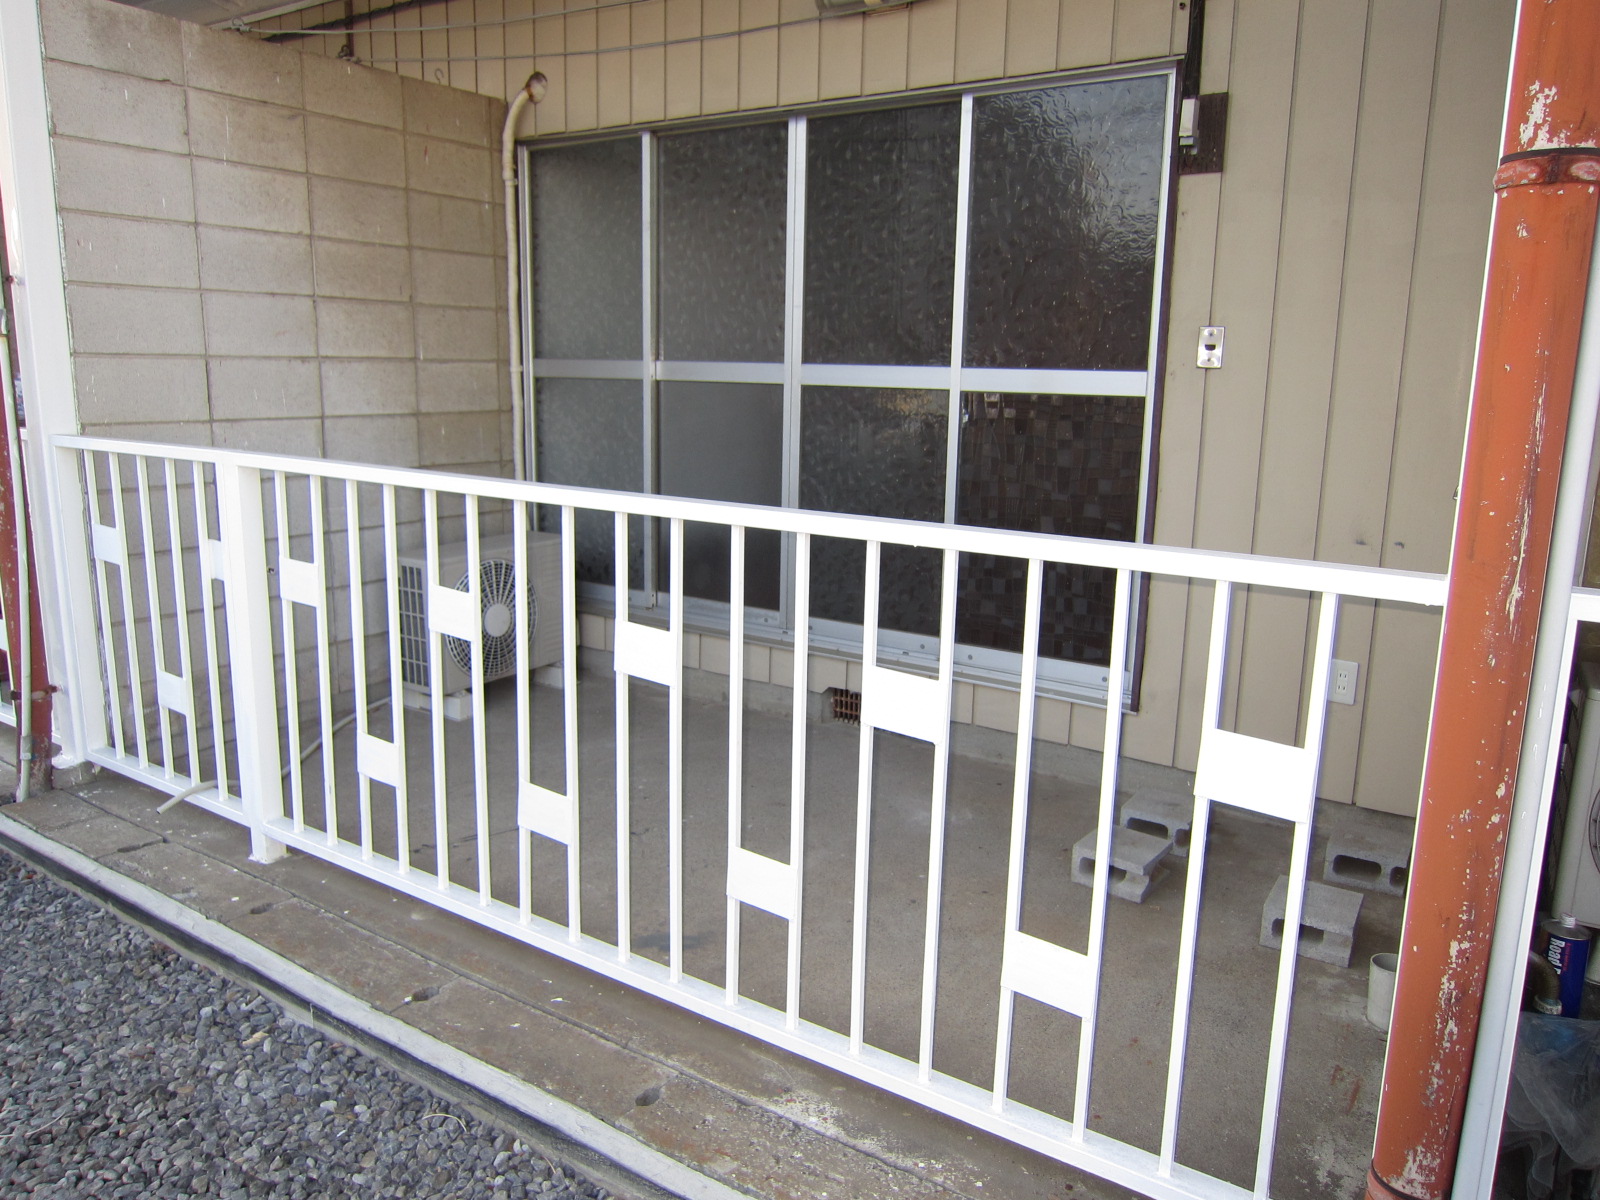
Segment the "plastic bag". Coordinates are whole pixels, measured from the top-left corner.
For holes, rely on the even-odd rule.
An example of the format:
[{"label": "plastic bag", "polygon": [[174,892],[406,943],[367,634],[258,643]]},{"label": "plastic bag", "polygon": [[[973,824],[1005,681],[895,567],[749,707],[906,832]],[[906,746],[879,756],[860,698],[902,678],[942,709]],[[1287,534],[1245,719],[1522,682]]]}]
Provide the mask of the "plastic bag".
[{"label": "plastic bag", "polygon": [[1600,1023],[1527,1012],[1520,1014],[1515,1055],[1507,1098],[1501,1152],[1526,1146],[1533,1152],[1526,1193],[1530,1200],[1549,1200],[1559,1182],[1564,1188],[1573,1170],[1600,1168]]}]

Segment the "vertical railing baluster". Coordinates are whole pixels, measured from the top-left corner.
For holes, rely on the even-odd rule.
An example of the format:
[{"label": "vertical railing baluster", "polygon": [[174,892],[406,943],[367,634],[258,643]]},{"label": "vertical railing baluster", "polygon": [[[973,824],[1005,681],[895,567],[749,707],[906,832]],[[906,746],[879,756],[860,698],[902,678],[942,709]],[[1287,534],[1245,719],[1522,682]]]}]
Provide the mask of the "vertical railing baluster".
[{"label": "vertical railing baluster", "polygon": [[[1195,795],[1179,950],[1162,1133],[1158,1171],[1168,1177],[1174,1165],[1181,1110],[1182,1090],[1194,979],[1198,929],[1211,803],[1197,788]],[[1216,583],[1207,660],[1207,670],[1202,722],[1210,728],[1220,723],[1233,584],[1220,579]]]},{"label": "vertical railing baluster", "polygon": [[[99,544],[101,535],[95,532],[105,527],[95,463],[96,454],[86,450],[81,457],[89,504],[91,527],[90,547],[94,551],[102,654],[106,665],[111,714],[110,731],[112,745],[120,756],[127,756],[129,752],[125,707],[112,632],[113,628],[109,596],[110,584],[108,563]],[[121,529],[114,531],[124,547],[117,562],[119,579],[125,582],[128,572],[125,538]],[[106,454],[108,485],[114,494],[119,484],[115,455]],[[130,674],[136,677],[138,664],[129,661]],[[131,621],[131,616],[124,602],[124,621]],[[135,738],[135,746],[143,740]]]},{"label": "vertical railing baluster", "polygon": [[811,551],[811,534],[802,533],[795,536],[793,616],[794,625],[791,736],[791,767],[789,856],[793,872],[792,914],[788,930],[785,1028],[791,1031],[798,1029],[801,985],[801,957],[803,942],[803,912],[809,688],[809,618]]},{"label": "vertical railing baluster", "polygon": [[[370,780],[360,768],[360,741],[367,735],[370,706],[368,690],[367,638],[364,587],[364,557],[361,545],[360,484],[354,480],[346,480],[347,550],[351,583],[350,612],[352,647],[352,676],[356,751],[352,756],[357,768],[357,795],[359,834],[363,846],[370,844]],[[336,804],[333,810],[326,814],[326,842],[332,848],[338,841],[339,812]]]},{"label": "vertical railing baluster", "polygon": [[[864,1037],[869,870],[875,730],[863,721],[859,747],[851,970],[850,1028],[850,1052],[860,1055]],[[864,592],[862,674],[877,661],[880,580],[881,568],[881,543],[875,540],[865,542],[866,558]]]},{"label": "vertical railing baluster", "polygon": [[265,526],[261,493],[262,471],[225,455],[216,464],[219,499],[219,525],[229,533],[223,540],[227,594],[226,618],[243,811],[251,833],[251,859],[260,862],[273,862],[286,852],[283,843],[269,836],[267,822],[284,818],[279,738],[279,710],[276,695],[267,572]]},{"label": "vertical railing baluster", "polygon": [[423,595],[430,598],[428,638],[429,649],[430,727],[433,774],[433,803],[436,883],[440,890],[447,890],[450,884],[448,818],[447,769],[444,717],[444,654],[442,633],[431,615],[431,590],[439,581],[439,538],[436,490],[429,489],[424,495],[426,577],[423,584]]},{"label": "vertical railing baluster", "polygon": [[561,544],[562,560],[563,701],[565,778],[570,817],[570,836],[567,848],[568,939],[575,944],[582,937],[580,788],[581,766],[579,735],[577,569],[575,510],[567,505],[562,510]]},{"label": "vertical railing baluster", "polygon": [[[615,710],[615,795],[617,956],[625,963],[631,955],[631,862],[630,858],[631,798],[630,760],[631,742],[629,699],[631,685],[629,676],[614,656]],[[629,554],[627,513],[614,513],[614,544],[615,642],[619,640],[629,614]]]},{"label": "vertical railing baluster", "polygon": [[1117,570],[1115,580],[1101,769],[1101,785],[1096,844],[1095,876],[1092,894],[1087,956],[1094,973],[1094,983],[1085,990],[1085,1008],[1080,1021],[1080,1042],[1075,1087],[1074,1114],[1074,1137],[1081,1141],[1088,1130],[1093,1066],[1098,1020],[1098,1003],[1105,958],[1104,952],[1113,831],[1120,760],[1120,743],[1123,724],[1123,682],[1127,669],[1127,654],[1131,640],[1132,576],[1128,570]]},{"label": "vertical railing baluster", "polygon": [[[1040,610],[1042,591],[1042,563],[1036,558],[1027,561],[1022,660],[1005,904],[1005,936],[1020,930],[1025,863],[1026,836],[1030,801],[1034,727],[1037,704]],[[998,1112],[1004,1110],[1008,1091],[1012,1028],[1014,1020],[1015,993],[1002,985],[997,1029],[993,1091],[990,1108]]]},{"label": "vertical railing baluster", "polygon": [[[1315,807],[1316,765],[1311,770],[1312,791],[1301,819],[1295,821],[1290,862],[1262,1112],[1255,1180],[1256,1196],[1266,1198],[1271,1176],[1286,1059],[1293,991]],[[1315,763],[1319,764],[1327,713],[1327,700],[1340,597],[1324,592],[1320,598],[1316,643],[1309,694],[1305,745]]]},{"label": "vertical railing baluster", "polygon": [[108,455],[113,516],[122,555],[119,574],[124,626],[123,634],[124,654],[133,700],[133,724],[140,765],[148,769],[151,765],[149,737],[145,722],[146,705],[137,627],[137,615],[133,600],[132,576],[133,554],[123,494],[123,454]]},{"label": "vertical railing baluster", "polygon": [[490,837],[487,753],[487,732],[483,697],[485,681],[481,638],[482,578],[481,530],[478,497],[466,494],[463,500],[466,527],[468,590],[475,625],[468,642],[471,658],[474,818],[478,902],[486,906],[491,900]]},{"label": "vertical railing baluster", "polygon": [[[515,600],[513,627],[515,664],[516,730],[516,795],[531,779],[531,711],[527,597],[531,589],[527,548],[529,536],[528,505],[520,501],[512,504],[513,563],[517,594]],[[526,925],[531,919],[531,894],[532,832],[519,824],[515,832],[517,847],[518,912],[520,921]]]},{"label": "vertical railing baluster", "polygon": [[670,572],[669,627],[673,651],[672,679],[668,689],[669,757],[668,765],[669,845],[669,981],[678,983],[683,967],[683,774],[684,752],[683,744],[684,578],[684,520],[675,516],[669,523]]},{"label": "vertical railing baluster", "polygon": [[396,858],[404,871],[410,869],[410,841],[407,748],[403,694],[402,633],[399,603],[400,571],[398,548],[398,526],[397,495],[395,485],[385,485],[383,496],[385,575],[384,592],[386,600],[389,698],[390,716],[390,742],[394,745],[392,790],[396,822]]},{"label": "vertical railing baluster", "polygon": [[955,623],[959,553],[948,548],[942,552],[940,651],[938,675],[940,712],[939,739],[933,743],[934,756],[928,854],[918,1067],[918,1079],[925,1083],[931,1079],[937,999],[938,966],[942,911],[942,889],[950,759],[950,722],[955,652]]},{"label": "vertical railing baluster", "polygon": [[283,675],[287,716],[288,772],[291,818],[296,832],[301,832],[304,822],[304,803],[302,743],[300,724],[298,657],[294,601],[285,593],[282,562],[293,557],[285,472],[281,469],[273,472],[274,508],[276,516],[279,581],[278,605],[283,645]]},{"label": "vertical railing baluster", "polygon": [[170,458],[163,458],[163,468],[174,592],[174,608],[179,660],[178,675],[187,694],[187,710],[184,714],[188,766],[187,781],[192,785],[202,782],[198,736],[198,708],[194,684],[190,637],[184,545],[179,510],[176,462]]},{"label": "vertical railing baluster", "polygon": [[[732,526],[730,530],[730,564],[728,746],[727,856],[730,867],[742,845],[744,685],[745,655],[745,573],[746,539],[744,526]],[[735,1005],[740,998],[740,964],[742,905],[730,888],[726,888],[726,930],[725,1003]]]},{"label": "vertical railing baluster", "polygon": [[[319,680],[319,702],[324,814],[337,808],[334,744],[333,692],[327,559],[328,555],[324,486],[321,476],[307,476],[309,497],[312,549],[318,587],[318,603],[315,609],[315,623]],[[297,823],[295,832],[303,832],[303,826]]]},{"label": "vertical railing baluster", "polygon": [[219,797],[225,799],[230,795],[229,762],[226,748],[227,732],[222,699],[220,653],[217,625],[216,580],[222,579],[225,605],[227,585],[223,573],[223,563],[214,559],[222,553],[220,542],[213,538],[204,464],[196,461],[191,463],[191,476],[195,500],[197,537],[199,541],[201,563],[202,630],[208,676],[207,685],[213,744],[213,762]]},{"label": "vertical railing baluster", "polygon": [[169,779],[176,776],[168,711],[162,699],[161,676],[167,670],[164,623],[160,597],[158,557],[155,543],[147,457],[140,455],[135,458],[138,503],[146,593],[149,617],[155,715],[162,756],[162,771]]}]

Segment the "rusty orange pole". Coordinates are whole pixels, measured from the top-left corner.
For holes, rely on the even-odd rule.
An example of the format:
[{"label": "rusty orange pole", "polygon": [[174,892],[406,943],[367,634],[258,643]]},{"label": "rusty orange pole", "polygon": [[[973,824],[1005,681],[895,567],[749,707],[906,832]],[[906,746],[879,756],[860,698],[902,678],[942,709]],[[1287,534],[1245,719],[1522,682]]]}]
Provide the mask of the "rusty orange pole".
[{"label": "rusty orange pole", "polygon": [[1465,456],[1392,1025],[1367,1197],[1371,1200],[1445,1200],[1452,1182],[1500,888],[1503,858],[1526,710],[1600,191],[1600,9],[1594,0],[1540,0],[1520,5],[1495,206]]}]

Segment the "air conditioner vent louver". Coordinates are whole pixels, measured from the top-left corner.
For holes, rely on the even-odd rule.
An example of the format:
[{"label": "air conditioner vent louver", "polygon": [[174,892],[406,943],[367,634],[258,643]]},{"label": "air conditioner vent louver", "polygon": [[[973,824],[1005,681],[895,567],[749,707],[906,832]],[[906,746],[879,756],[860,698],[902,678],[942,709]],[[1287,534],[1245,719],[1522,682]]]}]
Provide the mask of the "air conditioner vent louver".
[{"label": "air conditioner vent louver", "polygon": [[405,685],[424,688],[428,686],[428,651],[429,643],[426,612],[425,575],[423,566],[417,563],[402,561],[399,567],[399,604],[402,680]]},{"label": "air conditioner vent louver", "polygon": [[[560,540],[556,535],[539,533],[529,536],[525,559],[529,576],[524,588],[517,585],[514,540],[509,536],[485,537],[480,544],[479,563],[480,610],[479,651],[486,683],[516,671],[518,613],[525,613],[529,669],[559,661],[562,643],[561,617]],[[403,554],[399,564],[398,593],[402,681],[413,692],[431,692],[430,662],[433,631],[428,617],[427,555],[419,550]],[[447,695],[471,686],[473,676],[472,641],[448,634],[441,638],[442,691]],[[440,545],[436,558],[441,579],[450,581],[455,591],[471,593],[472,576],[465,543]]]}]

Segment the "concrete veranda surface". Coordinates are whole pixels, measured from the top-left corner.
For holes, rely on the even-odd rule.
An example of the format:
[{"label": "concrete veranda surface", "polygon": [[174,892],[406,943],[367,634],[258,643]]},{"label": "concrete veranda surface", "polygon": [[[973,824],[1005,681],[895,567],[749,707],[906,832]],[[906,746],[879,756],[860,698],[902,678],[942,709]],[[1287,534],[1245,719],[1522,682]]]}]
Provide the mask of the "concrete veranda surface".
[{"label": "concrete veranda surface", "polygon": [[[369,1009],[537,1088],[630,1140],[754,1197],[997,1196],[1027,1200],[1128,1196],[1126,1191],[703,1019],[299,852],[269,866],[250,862],[243,829],[186,805],[158,814],[161,794],[107,772],[0,812],[0,817],[166,898],[323,979]],[[1180,1162],[1247,1187],[1253,1174],[1277,954],[1257,945],[1262,903],[1289,860],[1289,827],[1223,810],[1212,821],[1179,1149]],[[1401,899],[1365,892],[1350,968],[1300,958],[1272,1195],[1285,1198],[1357,1195],[1369,1156],[1385,1038],[1365,1021],[1366,959],[1398,944]],[[983,1087],[991,1081],[1012,773],[1003,735],[967,739],[952,758],[935,1066]],[[1110,900],[1090,1127],[1152,1151],[1160,1138],[1185,861],[1139,905]],[[914,1057],[919,973],[928,837],[926,746],[879,733],[872,842],[867,1041]],[[847,1018],[857,727],[820,721],[809,726],[805,950],[801,1015],[836,1030]],[[726,839],[726,705],[713,688],[698,690],[685,715],[685,972],[722,984]],[[1090,891],[1070,881],[1070,847],[1094,825],[1093,763],[1041,755],[1034,774],[1023,928],[1081,949]],[[663,957],[665,700],[655,687],[633,686],[635,951]],[[584,928],[614,938],[614,759],[608,674],[586,674],[580,689],[584,792]],[[1009,1094],[1046,1111],[1070,1116],[1078,1019],[1019,999]],[[786,844],[789,718],[751,705],[746,718],[745,846],[781,858]],[[780,1004],[785,974],[781,921],[746,916],[740,983],[745,996]],[[514,902],[517,826],[508,788],[494,787],[489,810],[492,892]],[[1408,821],[1322,804],[1311,862],[1317,880],[1327,832],[1357,823],[1390,840],[1409,837]],[[551,847],[535,860],[534,910],[561,917],[566,884]],[[452,809],[449,860],[458,883],[477,876],[473,831]],[[552,733],[559,743],[559,693],[535,688],[535,748]],[[411,809],[413,863],[433,864],[431,801]],[[428,714],[408,713],[413,775],[427,777]],[[511,728],[514,688],[491,687],[486,720]],[[394,842],[393,818],[375,824],[375,843]],[[496,761],[511,758],[510,743],[492,736]],[[452,725],[449,739],[470,742],[470,725]]]}]

